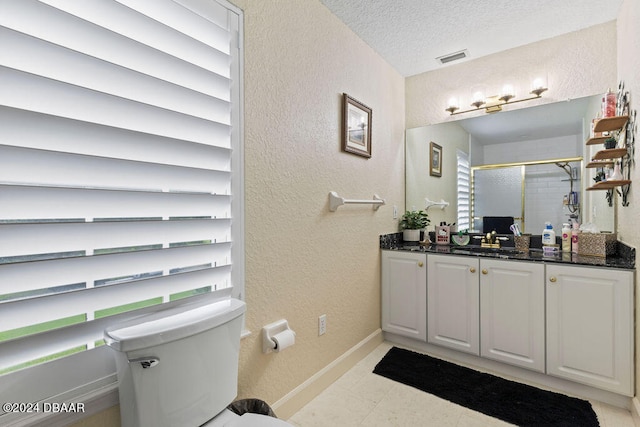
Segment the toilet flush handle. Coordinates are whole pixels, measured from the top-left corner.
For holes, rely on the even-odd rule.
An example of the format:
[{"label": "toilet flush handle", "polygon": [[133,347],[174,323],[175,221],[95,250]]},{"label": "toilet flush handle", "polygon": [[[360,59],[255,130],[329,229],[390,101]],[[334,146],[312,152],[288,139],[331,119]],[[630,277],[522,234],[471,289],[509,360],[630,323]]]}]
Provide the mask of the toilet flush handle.
[{"label": "toilet flush handle", "polygon": [[128,360],[129,363],[140,363],[143,369],[145,369],[153,367],[159,364],[160,360],[159,358],[155,357],[144,357],[140,358],[132,359]]}]

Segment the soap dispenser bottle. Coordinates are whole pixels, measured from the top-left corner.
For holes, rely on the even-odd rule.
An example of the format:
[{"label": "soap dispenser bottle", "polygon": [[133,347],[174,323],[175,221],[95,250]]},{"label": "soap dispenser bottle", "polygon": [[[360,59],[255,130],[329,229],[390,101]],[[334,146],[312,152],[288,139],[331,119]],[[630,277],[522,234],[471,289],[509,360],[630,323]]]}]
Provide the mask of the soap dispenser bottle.
[{"label": "soap dispenser bottle", "polygon": [[545,224],[545,228],[542,233],[542,245],[545,246],[554,246],[556,241],[555,240],[555,232],[550,222],[546,222]]},{"label": "soap dispenser bottle", "polygon": [[573,227],[571,240],[572,242],[572,253],[578,253],[578,251],[579,223],[577,222],[573,222]]}]

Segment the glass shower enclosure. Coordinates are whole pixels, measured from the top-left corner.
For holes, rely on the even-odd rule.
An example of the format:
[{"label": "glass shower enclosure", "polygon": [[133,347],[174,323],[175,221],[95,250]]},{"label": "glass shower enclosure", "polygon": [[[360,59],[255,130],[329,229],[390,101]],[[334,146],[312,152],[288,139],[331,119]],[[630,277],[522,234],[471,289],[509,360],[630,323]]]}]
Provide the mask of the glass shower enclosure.
[{"label": "glass shower enclosure", "polygon": [[580,172],[582,168],[582,158],[571,158],[513,164],[476,166],[471,168],[472,207],[471,211],[473,231],[482,232],[484,217],[513,217],[515,223],[518,223],[523,233],[541,234],[547,220],[557,232],[562,228],[562,224],[574,220],[580,221],[580,207],[581,197]]}]

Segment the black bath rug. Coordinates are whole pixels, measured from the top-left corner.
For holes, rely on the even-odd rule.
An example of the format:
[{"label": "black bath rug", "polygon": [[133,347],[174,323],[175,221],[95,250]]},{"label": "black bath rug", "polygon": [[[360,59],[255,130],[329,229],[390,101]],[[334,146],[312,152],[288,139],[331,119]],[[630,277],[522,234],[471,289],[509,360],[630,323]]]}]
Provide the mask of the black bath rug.
[{"label": "black bath rug", "polygon": [[548,426],[581,427],[599,426],[597,417],[589,402],[501,378],[408,350],[393,347],[376,366],[373,372],[377,374],[421,390],[465,407],[519,426]]}]

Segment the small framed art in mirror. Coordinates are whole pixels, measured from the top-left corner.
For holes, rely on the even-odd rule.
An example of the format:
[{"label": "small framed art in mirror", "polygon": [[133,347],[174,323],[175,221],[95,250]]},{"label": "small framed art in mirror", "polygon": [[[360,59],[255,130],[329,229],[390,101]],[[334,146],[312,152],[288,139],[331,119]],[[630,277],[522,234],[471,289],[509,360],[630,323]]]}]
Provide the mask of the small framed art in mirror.
[{"label": "small framed art in mirror", "polygon": [[431,176],[442,177],[442,147],[434,142],[430,142],[430,166],[429,168]]}]

